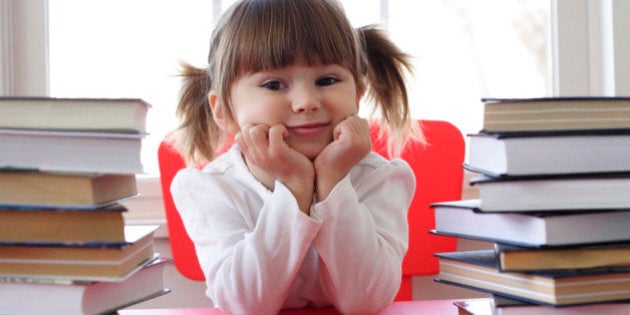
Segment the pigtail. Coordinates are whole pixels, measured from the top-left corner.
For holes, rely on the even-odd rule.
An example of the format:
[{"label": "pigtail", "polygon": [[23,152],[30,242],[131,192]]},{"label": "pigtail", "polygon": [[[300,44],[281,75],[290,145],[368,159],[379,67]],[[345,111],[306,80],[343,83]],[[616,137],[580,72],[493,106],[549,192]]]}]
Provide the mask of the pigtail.
[{"label": "pigtail", "polygon": [[388,149],[390,156],[399,156],[402,149],[410,140],[424,142],[421,131],[417,123],[411,119],[406,82],[406,74],[411,72],[411,57],[403,52],[379,29],[374,26],[366,26],[357,29],[358,35],[363,51],[363,58],[361,58],[361,69],[367,80],[367,97],[375,106],[374,110],[379,109],[382,125],[381,132],[388,134]]},{"label": "pigtail", "polygon": [[180,122],[176,136],[177,141],[176,144],[178,149],[184,157],[188,165],[198,165],[212,160],[218,144],[222,142],[222,133],[213,118],[209,104],[208,95],[211,85],[211,79],[209,73],[206,69],[197,68],[189,64],[183,63],[180,75],[182,78],[182,86],[180,92],[180,97],[176,113]]}]

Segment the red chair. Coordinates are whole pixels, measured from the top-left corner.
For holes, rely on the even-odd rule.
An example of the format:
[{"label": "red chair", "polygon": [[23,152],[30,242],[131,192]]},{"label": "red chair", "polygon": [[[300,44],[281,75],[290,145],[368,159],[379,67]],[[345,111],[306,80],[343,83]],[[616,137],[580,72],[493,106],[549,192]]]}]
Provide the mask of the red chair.
[{"label": "red chair", "polygon": [[[400,156],[409,163],[415,173],[417,184],[417,189],[409,209],[409,250],[403,262],[403,277],[401,287],[395,300],[412,300],[412,276],[438,274],[438,262],[433,254],[437,252],[455,251],[457,239],[432,235],[427,232],[435,227],[434,214],[429,205],[437,201],[457,200],[461,198],[463,178],[463,163],[465,146],[463,136],[456,127],[446,121],[422,120],[420,122],[428,145],[410,144],[405,148]],[[186,232],[179,214],[174,205],[170,191],[170,185],[176,172],[185,166],[183,158],[172,146],[172,138],[166,137],[158,148],[158,158],[163,196],[170,242],[175,266],[182,275],[193,280],[205,280],[199,264],[193,244]],[[376,124],[371,127],[371,136],[373,140],[373,151],[387,157],[385,139],[377,139],[378,129]]]}]

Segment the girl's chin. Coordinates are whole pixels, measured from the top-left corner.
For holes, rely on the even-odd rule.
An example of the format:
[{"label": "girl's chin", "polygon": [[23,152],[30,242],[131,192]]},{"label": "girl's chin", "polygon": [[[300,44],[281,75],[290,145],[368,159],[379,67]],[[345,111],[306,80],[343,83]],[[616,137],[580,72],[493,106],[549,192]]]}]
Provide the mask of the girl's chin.
[{"label": "girl's chin", "polygon": [[317,150],[319,151],[314,151],[302,152],[304,155],[312,161],[320,154],[322,150]]},{"label": "girl's chin", "polygon": [[314,160],[320,153],[325,147],[325,145],[320,146],[304,145],[297,145],[292,148],[304,155],[311,160]]}]

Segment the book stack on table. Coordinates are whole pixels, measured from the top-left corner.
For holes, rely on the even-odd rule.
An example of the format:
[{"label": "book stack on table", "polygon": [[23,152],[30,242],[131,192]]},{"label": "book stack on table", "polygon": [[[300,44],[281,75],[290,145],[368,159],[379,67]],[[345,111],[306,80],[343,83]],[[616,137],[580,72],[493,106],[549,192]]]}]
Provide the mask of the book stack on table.
[{"label": "book stack on table", "polygon": [[98,99],[16,98],[0,98],[0,146],[3,150],[0,158],[0,314],[48,314],[52,311],[61,314],[92,314],[107,313],[168,292],[163,284],[162,273],[167,259],[160,258],[154,250],[154,234],[156,226],[126,225],[123,216],[126,209],[120,202],[137,196],[136,174],[143,172],[140,157],[141,141],[145,134],[145,120],[149,105],[140,99]]},{"label": "book stack on table", "polygon": [[439,253],[440,271],[435,281],[490,293],[499,298],[491,308],[494,314],[524,314],[528,312],[539,314],[630,314],[630,298],[630,98],[616,97],[567,97],[527,99],[484,99],[484,128],[477,134],[470,135],[468,159],[464,167],[480,175],[470,181],[479,188],[479,199],[441,202],[434,204],[436,227],[432,233],[493,242],[495,249]]}]

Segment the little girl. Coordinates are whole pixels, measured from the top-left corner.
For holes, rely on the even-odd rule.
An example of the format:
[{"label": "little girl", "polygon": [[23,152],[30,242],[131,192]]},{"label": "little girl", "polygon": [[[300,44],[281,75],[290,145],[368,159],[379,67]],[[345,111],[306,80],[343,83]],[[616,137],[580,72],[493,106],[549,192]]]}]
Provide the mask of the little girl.
[{"label": "little girl", "polygon": [[[207,295],[216,305],[233,314],[275,314],[283,308],[334,306],[342,314],[375,314],[389,305],[398,291],[402,275],[401,266],[408,244],[407,210],[415,190],[415,179],[409,166],[400,158],[389,161],[372,152],[368,121],[357,116],[361,97],[367,92],[379,110],[389,135],[391,151],[395,154],[408,142],[421,137],[409,115],[404,74],[409,68],[408,58],[375,28],[367,27],[355,30],[351,27],[340,5],[334,0],[242,0],[230,8],[218,23],[211,38],[207,70],[186,66],[178,114],[180,121],[178,132],[179,147],[192,167],[182,170],[176,175],[171,188],[174,200],[196,249],[207,283]],[[214,157],[229,135],[234,135],[235,145],[222,155]]]}]

